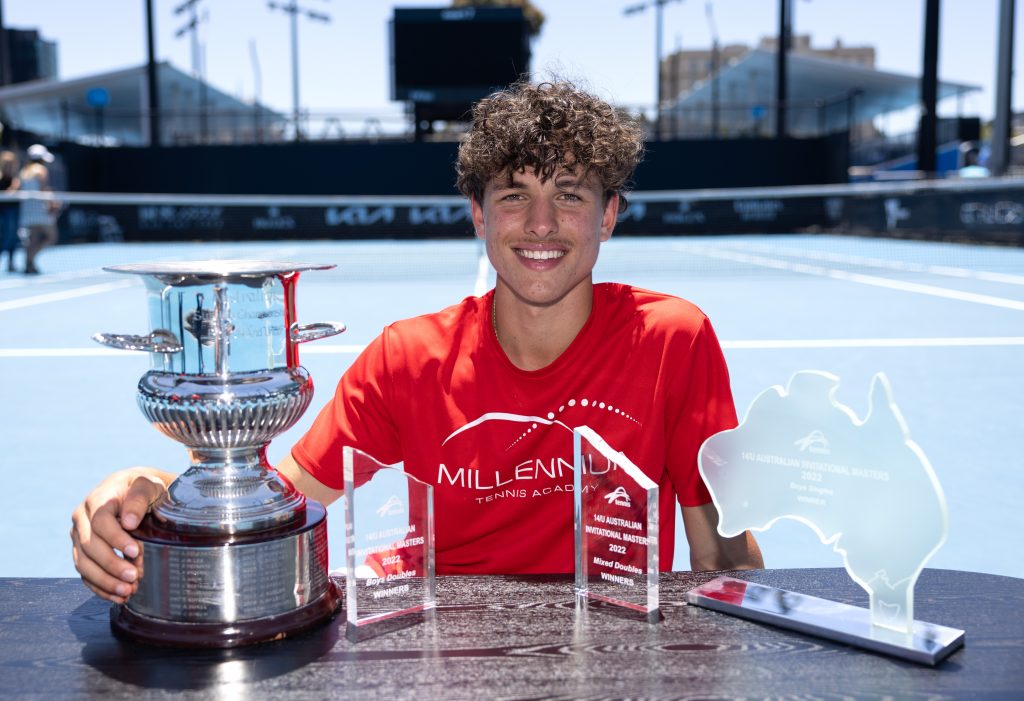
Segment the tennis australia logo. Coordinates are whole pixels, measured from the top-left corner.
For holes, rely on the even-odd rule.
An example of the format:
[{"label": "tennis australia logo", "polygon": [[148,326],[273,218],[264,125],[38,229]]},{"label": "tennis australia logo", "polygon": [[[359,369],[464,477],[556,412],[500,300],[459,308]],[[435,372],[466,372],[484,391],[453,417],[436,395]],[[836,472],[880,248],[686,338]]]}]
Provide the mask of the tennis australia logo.
[{"label": "tennis australia logo", "polygon": [[630,200],[628,209],[617,217],[618,222],[630,221],[641,222],[645,220],[647,209],[646,203]]},{"label": "tennis australia logo", "polygon": [[908,219],[910,216],[909,208],[903,207],[899,198],[888,198],[884,200],[884,208],[886,220],[886,226],[887,230],[894,230],[899,227],[899,222]]},{"label": "tennis australia logo", "polygon": [[801,452],[807,452],[826,455],[830,455],[830,446],[829,442],[821,430],[813,430],[810,433],[794,442]]},{"label": "tennis australia logo", "polygon": [[825,198],[824,204],[826,215],[831,222],[836,222],[843,218],[844,204],[843,199],[838,197]]},{"label": "tennis australia logo", "polygon": [[395,495],[392,495],[389,499],[376,510],[378,517],[383,517],[399,515],[405,513],[404,503]]},{"label": "tennis australia logo", "polygon": [[631,501],[627,492],[622,486],[618,486],[615,490],[604,495],[605,500],[611,505],[627,507],[631,507]]}]

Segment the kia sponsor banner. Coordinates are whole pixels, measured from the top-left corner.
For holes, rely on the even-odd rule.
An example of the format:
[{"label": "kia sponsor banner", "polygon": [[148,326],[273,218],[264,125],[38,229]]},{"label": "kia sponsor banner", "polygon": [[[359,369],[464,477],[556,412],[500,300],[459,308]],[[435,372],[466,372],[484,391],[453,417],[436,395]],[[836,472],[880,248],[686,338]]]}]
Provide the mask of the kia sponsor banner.
[{"label": "kia sponsor banner", "polygon": [[[942,181],[932,183],[864,184],[807,187],[630,193],[628,210],[619,216],[617,235],[689,235],[818,231],[972,239],[1024,245],[1024,181],[988,180],[977,183]],[[133,241],[157,240],[368,239],[447,238],[473,236],[469,203],[460,198],[277,198],[266,198],[228,197],[191,202],[184,196],[161,196],[158,203],[123,196],[122,201],[76,201],[69,192],[67,213],[61,220],[66,241],[111,240],[110,231],[118,232],[117,238]]]}]

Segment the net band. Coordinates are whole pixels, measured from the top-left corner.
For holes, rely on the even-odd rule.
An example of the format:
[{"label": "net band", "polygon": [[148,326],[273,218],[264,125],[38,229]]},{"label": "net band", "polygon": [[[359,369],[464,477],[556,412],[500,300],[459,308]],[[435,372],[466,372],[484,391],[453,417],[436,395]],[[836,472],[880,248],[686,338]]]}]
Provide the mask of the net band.
[{"label": "net band", "polygon": [[[789,233],[808,230],[959,239],[1024,245],[1024,179],[994,179],[980,181],[956,180],[630,193],[630,208],[619,217],[617,235],[677,235],[733,233]],[[62,204],[61,231],[64,242],[124,240],[128,241],[217,240],[462,238],[473,234],[468,201],[458,196],[300,196],[84,193],[18,193],[0,196],[0,206],[28,199],[53,199]]]}]

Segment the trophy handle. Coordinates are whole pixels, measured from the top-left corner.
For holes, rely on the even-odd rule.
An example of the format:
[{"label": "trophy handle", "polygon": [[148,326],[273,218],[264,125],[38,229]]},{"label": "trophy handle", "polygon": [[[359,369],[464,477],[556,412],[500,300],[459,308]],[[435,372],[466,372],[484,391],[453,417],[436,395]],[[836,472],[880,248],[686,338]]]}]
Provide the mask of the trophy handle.
[{"label": "trophy handle", "polygon": [[92,336],[93,340],[103,345],[123,350],[163,353],[176,353],[182,351],[183,347],[178,338],[170,331],[159,329],[147,335],[115,334],[109,333],[97,333]]},{"label": "trophy handle", "polygon": [[338,322],[318,322],[306,324],[299,324],[296,322],[291,325],[289,329],[289,337],[292,343],[303,343],[337,335],[345,331],[346,327],[344,323]]}]

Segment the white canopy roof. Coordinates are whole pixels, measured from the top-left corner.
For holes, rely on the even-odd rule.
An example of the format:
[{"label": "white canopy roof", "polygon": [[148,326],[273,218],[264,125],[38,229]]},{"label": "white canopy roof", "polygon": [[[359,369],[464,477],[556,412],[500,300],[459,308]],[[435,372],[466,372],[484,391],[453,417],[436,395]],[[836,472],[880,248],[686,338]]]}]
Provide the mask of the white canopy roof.
[{"label": "white canopy roof", "polygon": [[[147,67],[143,65],[65,81],[43,80],[0,87],[0,122],[48,138],[89,143],[144,145],[149,143]],[[157,67],[162,143],[193,143],[205,132],[208,143],[230,143],[237,140],[251,141],[255,131],[269,132],[283,129],[285,117],[257,103],[244,102],[184,73],[168,63],[160,63]]]},{"label": "white canopy roof", "polygon": [[[831,131],[870,120],[880,115],[920,104],[920,78],[792,52],[787,57],[788,128],[791,133]],[[720,70],[718,76],[719,123],[724,131],[764,126],[774,121],[776,55],[774,51],[753,49]],[[697,84],[666,110],[680,113],[687,131],[703,126],[705,132],[710,122],[713,82],[709,79]],[[942,99],[980,90],[978,86],[939,81],[938,98]]]}]

